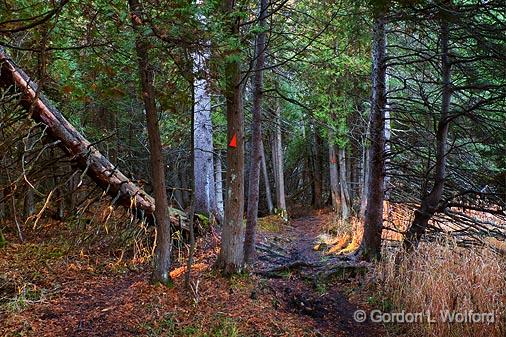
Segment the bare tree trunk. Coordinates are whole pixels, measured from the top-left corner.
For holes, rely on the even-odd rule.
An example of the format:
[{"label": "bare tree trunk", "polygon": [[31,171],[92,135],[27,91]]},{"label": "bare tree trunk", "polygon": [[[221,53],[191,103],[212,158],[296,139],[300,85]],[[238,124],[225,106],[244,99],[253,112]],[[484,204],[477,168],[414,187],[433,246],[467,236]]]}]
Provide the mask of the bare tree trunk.
[{"label": "bare tree trunk", "polygon": [[170,219],[165,181],[165,161],[163,156],[158,121],[158,114],[156,109],[153,70],[150,66],[148,58],[149,56],[149,42],[140,33],[142,26],[142,17],[141,8],[138,0],[129,0],[132,23],[136,34],[136,49],[140,78],[141,89],[146,113],[152,177],[152,181],[155,198],[155,218],[157,227],[155,255],[154,262],[154,271],[152,277],[153,281],[168,284],[170,280],[169,272],[171,263],[170,259],[171,249],[171,238]]},{"label": "bare tree trunk", "polygon": [[364,259],[368,260],[379,259],[381,255],[381,238],[383,222],[384,178],[384,114],[386,103],[386,55],[385,18],[382,12],[376,14],[374,22],[373,37],[373,55],[371,113],[370,126],[371,144],[369,150],[369,166],[367,204],[364,225],[364,233],[360,249],[360,253]]},{"label": "bare tree trunk", "polygon": [[341,201],[341,217],[343,221],[348,220],[350,213],[350,203],[351,205],[347,179],[348,175],[347,174],[347,169],[345,153],[345,148],[339,148],[338,152],[339,174],[340,197]]},{"label": "bare tree trunk", "polygon": [[385,175],[384,179],[385,199],[389,201],[390,191],[390,178],[388,174],[387,174],[389,166],[390,160],[389,158],[391,150],[390,142],[391,134],[390,112],[390,108],[387,104],[385,111],[385,131],[384,129],[385,135]]},{"label": "bare tree trunk", "polygon": [[347,193],[348,195],[348,204],[350,215],[353,209],[353,193],[352,188],[353,184],[352,177],[352,165],[351,146],[349,147],[347,146],[344,152],[345,163],[346,169],[346,185],[345,183]]},{"label": "bare tree trunk", "polygon": [[266,199],[269,213],[272,214],[274,211],[274,207],[272,198],[272,194],[270,186],[269,178],[268,173],[264,147],[263,142],[263,140],[261,140],[261,154],[262,158],[261,161],[263,177],[265,189]]},{"label": "bare tree trunk", "polygon": [[[205,46],[203,51],[198,51],[193,54],[194,82],[194,149],[195,153],[194,160],[194,169],[195,189],[194,193],[195,211],[209,216],[217,213],[215,186],[213,148],[213,133],[211,113],[211,98],[209,92],[208,74],[206,62],[209,57],[209,51],[208,42],[204,41]],[[201,15],[198,19],[203,24],[205,24],[205,18]]]},{"label": "bare tree trunk", "polygon": [[357,164],[356,157],[353,156],[354,154],[359,152],[356,146],[352,145],[348,151],[348,155],[347,155],[349,166],[348,164],[349,170],[349,174],[350,178],[349,181],[350,203],[350,207],[353,211],[357,208],[355,206],[356,194],[357,196],[356,190],[357,184],[358,186],[357,179],[358,175],[357,174]]},{"label": "bare tree trunk", "polygon": [[312,150],[313,174],[314,185],[313,190],[313,207],[316,209],[322,209],[322,179],[321,158],[320,151],[321,147],[320,145],[321,141],[316,126],[312,124],[312,130],[313,140],[312,144],[309,144]]},{"label": "bare tree trunk", "polygon": [[274,129],[273,150],[273,168],[275,173],[276,193],[277,210],[283,219],[287,220],[288,216],[286,207],[285,190],[284,183],[283,160],[282,134],[281,131],[281,112],[279,107],[280,106],[276,107],[274,112],[275,114],[274,119],[275,125]]},{"label": "bare tree trunk", "polygon": [[249,184],[246,229],[244,247],[244,253],[245,263],[250,264],[255,260],[255,244],[259,197],[260,167],[262,156],[262,133],[261,129],[262,113],[263,83],[263,70],[265,63],[266,34],[263,30],[265,26],[265,22],[267,15],[267,0],[259,0],[259,26],[262,31],[257,35],[256,44],[256,53],[255,72],[253,80],[254,91],[253,94],[252,120],[251,162],[249,176]]},{"label": "bare tree trunk", "polygon": [[[225,69],[224,78],[225,82],[224,95],[226,99],[227,121],[227,138],[230,143],[227,153],[225,212],[222,235],[221,247],[216,266],[224,271],[225,275],[237,272],[243,268],[244,258],[244,235],[245,227],[243,223],[244,191],[244,118],[242,103],[240,64],[240,48],[235,48],[229,51],[229,56],[225,61]],[[235,40],[240,38],[239,24],[240,18],[233,14],[236,9],[234,0],[225,0],[223,4],[223,13],[226,17],[225,26],[228,35]]]},{"label": "bare tree trunk", "polygon": [[437,126],[436,141],[436,160],[434,178],[434,184],[429,194],[422,199],[420,207],[415,212],[414,220],[407,232],[404,242],[404,248],[409,251],[417,247],[419,241],[425,232],[430,219],[435,213],[443,193],[446,173],[447,142],[449,125],[448,115],[450,106],[452,92],[451,85],[451,63],[449,59],[449,27],[447,19],[442,15],[441,19],[440,36],[441,60],[442,82],[442,90],[441,113]]},{"label": "bare tree trunk", "polygon": [[340,203],[341,197],[339,185],[339,179],[337,165],[337,158],[335,144],[335,134],[333,130],[329,130],[329,163],[330,183],[330,187],[332,206],[335,211],[338,212],[340,211]]},{"label": "bare tree trunk", "polygon": [[[270,132],[270,133],[271,155],[274,181],[275,195],[276,199],[275,202],[276,209],[278,208],[278,204],[279,204],[277,192],[279,187],[279,181],[278,172],[279,174],[278,165],[278,156],[276,136],[276,125],[274,125],[274,132]],[[276,119],[274,117],[274,123],[276,123]]]},{"label": "bare tree trunk", "polygon": [[359,218],[364,220],[366,211],[367,203],[367,198],[369,187],[368,183],[369,169],[369,149],[367,146],[368,140],[370,136],[370,120],[367,126],[366,134],[362,142],[362,155],[361,162],[360,185],[360,200],[361,204],[360,205]]},{"label": "bare tree trunk", "polygon": [[224,213],[223,187],[222,168],[221,150],[220,152],[219,150],[216,155],[214,160],[215,166],[215,185],[216,203],[218,212],[221,219],[223,219]]}]

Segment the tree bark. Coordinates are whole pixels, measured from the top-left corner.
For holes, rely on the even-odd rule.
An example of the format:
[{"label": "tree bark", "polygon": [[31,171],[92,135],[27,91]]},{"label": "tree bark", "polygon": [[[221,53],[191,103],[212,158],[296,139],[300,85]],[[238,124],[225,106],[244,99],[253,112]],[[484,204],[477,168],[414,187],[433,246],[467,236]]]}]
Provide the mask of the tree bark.
[{"label": "tree bark", "polygon": [[[194,193],[195,203],[195,212],[204,214],[208,216],[217,212],[217,208],[215,194],[215,186],[213,148],[213,133],[211,113],[211,99],[209,91],[208,74],[206,62],[209,57],[209,41],[204,41],[204,50],[193,53],[194,83],[194,131],[194,169],[195,189]],[[200,15],[199,20],[201,24],[205,24],[205,18]]]},{"label": "tree bark", "polygon": [[391,135],[391,130],[390,111],[390,107],[386,104],[385,113],[385,128],[384,132],[385,136],[385,173],[384,183],[385,195],[385,199],[387,200],[389,199],[390,191],[389,184],[390,186],[390,178],[387,173],[390,162],[389,155],[390,157],[391,147],[390,143]]},{"label": "tree bark", "polygon": [[339,148],[338,152],[339,174],[340,199],[341,201],[341,217],[343,221],[349,220],[350,212],[350,208],[351,204],[349,191],[347,179],[348,175],[347,174],[347,169],[345,153],[345,148]]},{"label": "tree bark", "polygon": [[223,187],[222,166],[221,151],[218,151],[216,155],[214,160],[215,166],[215,188],[216,200],[217,210],[219,214],[220,219],[223,219],[224,213]]},{"label": "tree bark", "polygon": [[[242,271],[244,260],[244,235],[245,227],[243,223],[244,191],[244,118],[242,102],[240,63],[240,49],[237,47],[228,51],[229,55],[225,60],[224,84],[225,82],[224,95],[226,100],[227,120],[227,138],[230,145],[227,152],[226,192],[225,203],[225,212],[220,253],[217,262],[217,267],[223,270],[226,275]],[[223,4],[223,13],[225,17],[225,33],[233,39],[240,40],[240,18],[235,12],[235,0],[225,0]],[[230,144],[234,138],[236,144]]]},{"label": "tree bark", "polygon": [[273,152],[273,167],[275,179],[276,188],[276,206],[277,212],[281,215],[283,219],[287,220],[288,216],[286,207],[285,188],[284,183],[283,160],[282,135],[281,128],[281,112],[279,107],[276,107],[274,111],[274,127],[273,144],[272,148]]},{"label": "tree bark", "polygon": [[251,264],[255,258],[255,244],[259,197],[260,167],[262,156],[262,133],[261,129],[262,111],[263,85],[263,70],[265,63],[266,34],[263,30],[266,24],[267,10],[267,0],[259,0],[259,27],[262,31],[257,35],[255,56],[256,54],[255,71],[253,81],[254,90],[253,94],[252,123],[251,127],[252,131],[251,151],[248,198],[246,229],[244,247],[244,256],[246,264]]},{"label": "tree bark", "polygon": [[318,133],[317,127],[313,124],[311,128],[312,132],[313,139],[312,144],[308,144],[312,152],[313,174],[313,184],[314,182],[313,191],[313,205],[314,209],[322,209],[322,176],[321,161],[320,148],[323,146],[320,146],[322,142]]},{"label": "tree bark", "polygon": [[168,204],[165,181],[165,162],[162,149],[155,98],[154,78],[154,74],[149,62],[149,47],[148,42],[139,33],[142,23],[142,17],[141,8],[138,0],[129,0],[132,22],[136,35],[136,51],[139,70],[141,90],[145,108],[146,114],[152,178],[152,182],[155,198],[155,218],[157,227],[155,255],[154,262],[154,271],[152,277],[152,281],[167,284],[171,281],[169,273],[171,263],[170,259],[171,249],[171,231],[168,210]]},{"label": "tree bark", "polygon": [[361,204],[360,205],[359,218],[364,221],[366,212],[367,202],[367,197],[369,189],[368,181],[369,173],[369,153],[368,140],[370,137],[370,117],[369,120],[365,136],[362,142],[362,151],[360,177],[360,200]]},{"label": "tree bark", "polygon": [[369,166],[367,204],[364,225],[364,233],[359,252],[365,260],[379,259],[381,255],[381,238],[383,222],[384,178],[384,114],[386,103],[386,55],[385,18],[382,12],[375,14],[373,33],[373,52],[372,85],[370,130],[371,142],[369,150]]},{"label": "tree bark", "polygon": [[265,154],[265,150],[263,142],[263,140],[261,140],[261,154],[262,158],[261,161],[263,177],[265,190],[267,206],[270,215],[274,212],[274,207],[272,198],[272,194],[270,184]]},{"label": "tree bark", "polygon": [[330,187],[332,206],[335,212],[340,212],[340,203],[341,197],[339,185],[339,179],[337,165],[337,159],[335,143],[335,134],[333,130],[329,130],[329,167],[330,183]]},{"label": "tree bark", "polygon": [[429,221],[437,210],[440,201],[443,193],[446,173],[447,143],[449,124],[448,116],[450,105],[452,92],[451,85],[451,63],[449,59],[449,27],[447,19],[442,14],[440,32],[441,65],[442,79],[442,89],[441,112],[437,126],[436,141],[436,160],[434,178],[434,184],[429,194],[422,199],[420,207],[415,212],[414,218],[412,223],[406,234],[403,246],[408,251],[417,247],[420,240],[426,230]]}]

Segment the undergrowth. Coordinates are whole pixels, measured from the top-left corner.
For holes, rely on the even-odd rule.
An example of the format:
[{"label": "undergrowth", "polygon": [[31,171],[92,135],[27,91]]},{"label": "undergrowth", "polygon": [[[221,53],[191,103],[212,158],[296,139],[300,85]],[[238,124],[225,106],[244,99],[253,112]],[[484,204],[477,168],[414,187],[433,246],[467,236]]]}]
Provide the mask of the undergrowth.
[{"label": "undergrowth", "polygon": [[239,336],[239,330],[236,322],[232,318],[217,314],[211,327],[202,327],[197,324],[193,325],[182,325],[173,314],[166,314],[163,318],[155,322],[149,323],[143,323],[139,328],[144,331],[145,335],[150,337],[171,336],[203,337],[235,337]]},{"label": "undergrowth", "polygon": [[[385,257],[383,261],[379,262],[370,277],[376,294],[371,297],[374,306],[385,312],[404,312],[430,314],[431,319],[437,322],[430,323],[424,318],[421,323],[403,324],[389,327],[404,330],[410,336],[453,337],[451,336],[498,337],[506,335],[505,322],[506,290],[505,286],[506,264],[504,259],[489,248],[466,249],[457,247],[455,243],[450,240],[448,241],[422,244],[418,250],[409,255],[396,256],[392,254]],[[493,313],[493,324],[489,319],[485,319],[486,323],[445,323],[444,317],[452,313]]]}]

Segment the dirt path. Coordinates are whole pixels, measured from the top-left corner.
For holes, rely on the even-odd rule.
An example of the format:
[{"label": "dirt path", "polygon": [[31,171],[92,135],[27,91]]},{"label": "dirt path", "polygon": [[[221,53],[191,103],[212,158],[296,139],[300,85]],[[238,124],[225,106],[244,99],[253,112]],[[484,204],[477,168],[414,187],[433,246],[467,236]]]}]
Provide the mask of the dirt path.
[{"label": "dirt path", "polygon": [[[316,327],[316,332],[322,336],[374,337],[383,335],[381,327],[367,323],[358,323],[353,318],[353,313],[360,308],[350,302],[344,291],[350,288],[347,279],[329,282],[318,279],[317,266],[321,266],[323,261],[328,258],[313,249],[316,243],[318,235],[323,232],[321,218],[316,216],[306,216],[294,220],[279,233],[265,236],[260,244],[260,249],[258,269],[260,274],[269,278],[269,286],[276,295],[280,302],[280,309],[298,313],[303,320],[308,319],[314,320]],[[274,252],[267,250],[269,246]]]}]

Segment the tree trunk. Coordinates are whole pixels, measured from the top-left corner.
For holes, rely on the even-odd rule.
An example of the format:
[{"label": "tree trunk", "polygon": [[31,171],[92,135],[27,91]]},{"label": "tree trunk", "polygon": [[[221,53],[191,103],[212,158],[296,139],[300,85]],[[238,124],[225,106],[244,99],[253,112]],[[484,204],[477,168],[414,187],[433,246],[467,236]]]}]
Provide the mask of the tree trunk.
[{"label": "tree trunk", "polygon": [[132,22],[136,35],[136,49],[142,95],[144,103],[146,114],[152,178],[152,182],[155,198],[155,218],[157,227],[155,255],[154,262],[154,271],[152,277],[153,281],[168,284],[170,281],[169,271],[171,262],[170,260],[171,248],[171,231],[168,210],[168,204],[165,181],[165,162],[162,149],[155,98],[154,77],[154,73],[149,63],[149,45],[147,40],[139,34],[142,27],[142,17],[141,8],[138,0],[129,0]]},{"label": "tree trunk", "polygon": [[[209,51],[208,42],[204,41],[205,46],[203,51],[198,51],[193,54],[194,82],[194,150],[194,169],[195,189],[194,193],[195,203],[195,212],[204,214],[208,216],[217,212],[215,193],[215,186],[213,148],[213,133],[211,113],[211,98],[209,92],[208,73],[206,63],[209,56]],[[203,24],[205,24],[205,18],[201,16],[197,19]]]},{"label": "tree trunk", "polygon": [[369,166],[367,204],[364,225],[364,233],[360,248],[360,252],[365,260],[379,259],[381,255],[381,238],[383,222],[384,178],[384,114],[386,103],[386,56],[385,19],[383,13],[377,13],[375,18],[373,34],[373,56],[371,110],[370,129],[371,142],[368,156]]},{"label": "tree trunk", "polygon": [[261,161],[265,190],[267,206],[268,208],[269,214],[272,214],[274,210],[274,207],[272,198],[272,194],[270,186],[266,160],[265,153],[265,149],[263,144],[263,140],[261,140],[261,155],[262,157]]},{"label": "tree trunk", "polygon": [[288,216],[286,207],[285,192],[284,182],[283,161],[282,135],[281,128],[281,112],[279,107],[276,107],[274,111],[274,123],[275,123],[274,127],[273,146],[272,145],[273,153],[273,169],[275,173],[276,194],[277,210],[283,219],[287,220]]},{"label": "tree trunk", "polygon": [[360,205],[359,218],[364,221],[366,212],[367,202],[367,197],[369,189],[368,179],[369,175],[369,155],[368,140],[370,136],[370,120],[367,126],[366,134],[362,142],[362,155],[361,160],[360,183],[360,200],[361,204]]},{"label": "tree trunk", "polygon": [[341,203],[341,217],[343,221],[347,221],[349,217],[350,213],[350,198],[348,185],[347,180],[348,175],[347,174],[347,169],[345,153],[345,148],[339,148],[338,152],[339,174],[340,197]]},{"label": "tree trunk", "polygon": [[339,179],[337,165],[337,157],[335,149],[335,134],[333,130],[329,130],[329,163],[330,183],[330,187],[332,206],[336,213],[340,211],[340,203],[341,197],[339,185]]},{"label": "tree trunk", "polygon": [[313,139],[312,144],[309,145],[312,151],[313,173],[314,184],[313,191],[313,207],[316,209],[322,209],[322,179],[321,158],[320,153],[321,145],[320,147],[321,142],[316,125],[312,125],[312,131]]},{"label": "tree trunk", "polygon": [[223,219],[224,213],[223,187],[222,166],[221,151],[218,151],[214,159],[215,167],[215,187],[216,201],[217,209],[220,219]]},{"label": "tree trunk", "polygon": [[390,107],[387,105],[385,109],[385,131],[384,129],[385,137],[385,175],[384,179],[385,199],[389,201],[390,191],[390,178],[388,172],[390,160],[389,158],[391,150],[390,142],[391,134],[390,111]]},{"label": "tree trunk", "polygon": [[264,31],[267,14],[267,0],[259,0],[259,27],[262,31],[257,35],[256,44],[256,53],[255,72],[253,80],[254,89],[253,94],[252,121],[252,132],[251,151],[248,198],[247,215],[246,229],[244,247],[244,253],[245,263],[251,264],[255,257],[255,243],[259,198],[260,167],[262,156],[262,133],[261,129],[262,113],[263,81],[263,70],[265,63],[266,34]]},{"label": "tree trunk", "polygon": [[[222,234],[221,248],[217,262],[217,266],[226,274],[238,272],[242,269],[244,261],[244,235],[245,227],[243,223],[244,193],[244,120],[241,91],[240,57],[241,53],[240,47],[228,51],[229,55],[225,60],[224,87],[224,95],[226,100],[227,120],[227,137],[229,144],[227,155],[225,213]],[[227,35],[236,40],[240,39],[240,19],[235,12],[235,0],[225,0],[223,4],[223,10],[226,17],[225,22],[225,27]]]},{"label": "tree trunk", "polygon": [[436,141],[436,161],[434,177],[434,184],[429,194],[422,199],[420,207],[415,212],[414,220],[408,230],[403,244],[405,249],[409,251],[417,247],[419,241],[425,232],[429,221],[436,211],[443,193],[446,173],[447,142],[449,125],[448,114],[450,106],[452,92],[451,85],[451,63],[449,59],[449,27],[447,19],[442,14],[440,33],[441,62],[442,82],[442,90],[441,113],[437,126]]}]

